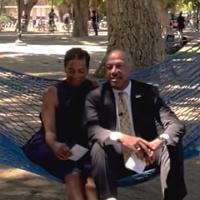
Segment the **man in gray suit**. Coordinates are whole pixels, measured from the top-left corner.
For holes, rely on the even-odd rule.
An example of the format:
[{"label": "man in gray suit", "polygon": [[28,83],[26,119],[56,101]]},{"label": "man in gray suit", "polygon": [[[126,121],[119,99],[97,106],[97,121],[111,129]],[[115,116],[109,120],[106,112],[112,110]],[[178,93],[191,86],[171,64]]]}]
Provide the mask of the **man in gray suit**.
[{"label": "man in gray suit", "polygon": [[[84,126],[87,131],[91,149],[91,153],[93,172],[98,193],[100,199],[117,200],[117,192],[116,179],[136,173],[126,167],[124,161],[124,152],[129,153],[129,158],[133,155],[141,160],[145,162],[147,168],[157,165],[160,170],[160,175],[162,191],[164,200],[182,200],[186,194],[186,188],[184,180],[182,147],[181,140],[185,132],[184,126],[170,109],[159,96],[157,89],[151,85],[130,79],[131,71],[128,54],[121,50],[115,49],[108,54],[106,61],[106,76],[108,81],[88,94],[86,101]],[[120,118],[128,113],[130,122],[130,131],[126,132],[122,131],[122,126]],[[120,100],[118,94],[123,92],[125,103],[128,109],[126,113],[121,112],[118,104]],[[156,127],[156,121],[163,127],[162,133],[158,133]]]}]

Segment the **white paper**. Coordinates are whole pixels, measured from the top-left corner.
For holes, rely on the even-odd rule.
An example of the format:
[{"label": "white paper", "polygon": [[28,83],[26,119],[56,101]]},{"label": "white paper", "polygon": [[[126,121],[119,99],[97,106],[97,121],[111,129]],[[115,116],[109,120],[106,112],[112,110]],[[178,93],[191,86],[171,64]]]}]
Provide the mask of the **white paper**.
[{"label": "white paper", "polygon": [[146,166],[146,165],[145,161],[142,160],[135,155],[135,153],[131,153],[133,154],[130,156],[125,164],[125,167],[138,173],[142,173],[144,170]]},{"label": "white paper", "polygon": [[82,157],[88,152],[88,149],[80,145],[77,144],[75,145],[71,148],[72,156],[69,157],[70,160],[77,161]]}]

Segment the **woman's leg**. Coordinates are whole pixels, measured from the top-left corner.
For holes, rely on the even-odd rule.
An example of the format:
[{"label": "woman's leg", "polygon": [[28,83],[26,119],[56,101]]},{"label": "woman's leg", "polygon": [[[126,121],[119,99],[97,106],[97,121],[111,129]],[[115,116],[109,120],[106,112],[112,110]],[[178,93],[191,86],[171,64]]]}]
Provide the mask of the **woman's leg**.
[{"label": "woman's leg", "polygon": [[78,172],[74,172],[71,174],[66,176],[65,179],[65,185],[68,196],[68,200],[86,200],[84,184],[83,180],[81,178],[81,174]]},{"label": "woman's leg", "polygon": [[98,200],[96,189],[96,187],[94,181],[92,177],[88,177],[87,180],[86,184],[85,185],[85,191],[87,199],[88,200]]}]

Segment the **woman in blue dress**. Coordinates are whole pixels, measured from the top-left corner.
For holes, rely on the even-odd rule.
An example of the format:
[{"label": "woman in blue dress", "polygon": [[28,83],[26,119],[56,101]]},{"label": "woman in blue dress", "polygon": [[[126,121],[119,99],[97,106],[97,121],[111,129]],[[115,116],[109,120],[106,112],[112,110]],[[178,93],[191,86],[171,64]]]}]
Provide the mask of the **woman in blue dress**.
[{"label": "woman in blue dress", "polygon": [[79,48],[73,48],[66,52],[64,60],[64,64],[66,75],[66,79],[50,87],[44,92],[41,113],[41,119],[42,125],[39,131],[24,145],[23,149],[27,157],[44,168],[53,175],[63,180],[65,184],[69,200],[97,200],[95,186],[91,177],[90,179],[90,162],[89,153],[85,155],[77,161],[70,160],[69,157],[72,155],[71,148],[75,143],[87,148],[87,137],[82,128],[82,116],[85,98],[86,94],[90,91],[95,88],[96,84],[88,79],[87,78],[89,68],[90,56],[87,52]]}]

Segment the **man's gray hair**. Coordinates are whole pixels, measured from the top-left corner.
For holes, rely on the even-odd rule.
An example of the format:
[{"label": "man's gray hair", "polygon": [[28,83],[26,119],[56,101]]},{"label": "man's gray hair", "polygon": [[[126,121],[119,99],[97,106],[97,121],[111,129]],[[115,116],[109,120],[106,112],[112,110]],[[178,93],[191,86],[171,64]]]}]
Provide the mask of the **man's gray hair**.
[{"label": "man's gray hair", "polygon": [[124,57],[124,58],[130,66],[131,64],[132,66],[132,58],[129,52],[121,48],[112,48],[114,49],[110,49],[107,54],[106,56],[106,60],[107,60],[111,53],[116,52],[114,51],[119,51],[123,53]]}]

